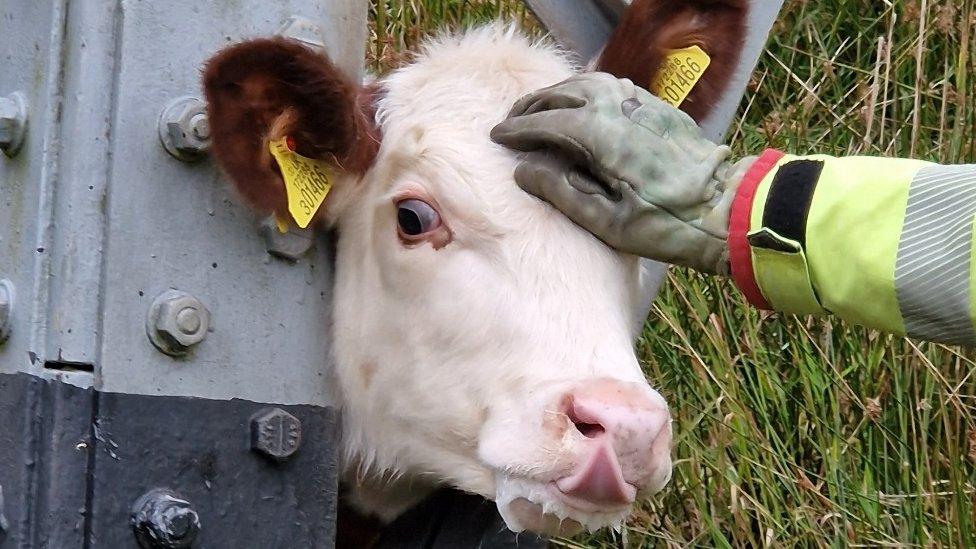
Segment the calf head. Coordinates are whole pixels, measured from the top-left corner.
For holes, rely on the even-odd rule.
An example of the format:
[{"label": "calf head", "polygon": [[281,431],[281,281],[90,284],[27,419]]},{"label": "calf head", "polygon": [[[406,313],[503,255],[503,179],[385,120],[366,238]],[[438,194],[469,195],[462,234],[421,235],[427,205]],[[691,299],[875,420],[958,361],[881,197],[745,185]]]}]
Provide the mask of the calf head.
[{"label": "calf head", "polygon": [[[298,154],[331,162],[334,187],[317,219],[339,232],[332,332],[336,366],[334,381],[343,410],[343,459],[352,485],[376,487],[408,480],[415,498],[425,487],[445,483],[495,500],[510,527],[552,533],[620,522],[637,497],[658,491],[670,478],[671,419],[664,399],[646,383],[635,356],[632,341],[640,326],[642,282],[637,258],[614,252],[547,205],[519,190],[513,179],[517,156],[490,141],[489,132],[520,96],[569,77],[576,70],[556,48],[531,41],[513,30],[496,25],[428,41],[409,64],[364,87],[347,79],[328,59],[286,39],[255,40],[230,47],[211,59],[204,74],[215,156],[245,200],[259,212],[287,216],[284,185],[267,143],[287,136]],[[393,489],[374,498],[371,510],[391,519],[410,499],[394,500]]]}]

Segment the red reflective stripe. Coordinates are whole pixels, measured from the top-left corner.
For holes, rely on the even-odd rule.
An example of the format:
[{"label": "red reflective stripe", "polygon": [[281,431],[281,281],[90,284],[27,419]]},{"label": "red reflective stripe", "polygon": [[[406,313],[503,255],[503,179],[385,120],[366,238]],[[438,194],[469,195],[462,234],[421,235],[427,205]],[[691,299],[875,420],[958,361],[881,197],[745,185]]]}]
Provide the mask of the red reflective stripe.
[{"label": "red reflective stripe", "polygon": [[734,282],[750,303],[757,308],[770,310],[771,308],[761,292],[754,275],[750,246],[747,238],[750,228],[750,220],[754,197],[760,183],[785,154],[773,149],[767,149],[763,153],[749,169],[739,186],[731,207],[728,242],[731,271]]}]

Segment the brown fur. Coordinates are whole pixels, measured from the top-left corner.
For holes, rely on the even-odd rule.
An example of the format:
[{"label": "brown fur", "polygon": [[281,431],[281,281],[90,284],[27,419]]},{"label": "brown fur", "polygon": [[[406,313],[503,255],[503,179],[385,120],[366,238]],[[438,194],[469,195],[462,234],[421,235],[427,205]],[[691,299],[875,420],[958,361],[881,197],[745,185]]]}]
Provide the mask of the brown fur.
[{"label": "brown fur", "polygon": [[737,64],[746,32],[747,0],[634,0],[621,19],[597,63],[597,69],[621,77],[628,78],[642,87],[648,87],[660,68],[669,50],[698,45],[710,55],[711,63],[702,78],[680,107],[698,122],[713,108],[728,84]]},{"label": "brown fur", "polygon": [[307,157],[331,161],[337,168],[353,174],[362,174],[372,163],[379,146],[379,131],[374,122],[373,100],[377,90],[363,88],[349,78],[326,57],[294,41],[282,37],[247,41],[224,49],[207,62],[204,72],[204,85],[212,134],[213,154],[246,201],[259,212],[285,214],[287,210],[285,191],[278,169],[268,150],[268,140],[288,135],[294,139],[296,152]]}]

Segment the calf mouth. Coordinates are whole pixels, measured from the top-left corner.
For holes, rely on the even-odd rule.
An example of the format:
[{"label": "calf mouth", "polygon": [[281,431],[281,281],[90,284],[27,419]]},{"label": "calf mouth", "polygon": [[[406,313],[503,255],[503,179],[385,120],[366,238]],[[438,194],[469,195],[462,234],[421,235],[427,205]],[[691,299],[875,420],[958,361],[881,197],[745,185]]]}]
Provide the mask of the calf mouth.
[{"label": "calf mouth", "polygon": [[588,502],[564,493],[553,479],[547,482],[525,478],[505,477],[497,482],[495,501],[499,511],[510,530],[517,532],[530,531],[549,536],[572,536],[584,530],[594,531],[607,527],[620,528],[633,507],[633,503],[598,503]]}]

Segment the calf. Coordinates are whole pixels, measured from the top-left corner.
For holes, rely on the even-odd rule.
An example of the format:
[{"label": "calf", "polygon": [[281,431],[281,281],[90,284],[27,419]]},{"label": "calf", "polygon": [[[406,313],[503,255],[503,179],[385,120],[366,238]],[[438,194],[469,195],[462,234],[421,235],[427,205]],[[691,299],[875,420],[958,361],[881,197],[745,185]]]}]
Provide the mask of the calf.
[{"label": "calf", "polygon": [[[638,498],[658,492],[671,477],[671,420],[665,400],[645,381],[632,347],[646,311],[647,276],[636,258],[613,251],[542,202],[522,192],[513,181],[517,155],[489,141],[489,132],[519,96],[570,77],[578,68],[555,46],[531,40],[513,28],[498,24],[429,39],[407,65],[364,87],[350,80],[326,58],[286,39],[259,39],[229,47],[209,61],[204,76],[213,136],[213,154],[244,199],[259,213],[289,218],[285,187],[268,143],[285,138],[297,154],[329,162],[332,188],[314,222],[338,229],[332,328],[323,320],[323,338],[330,328],[337,366],[331,380],[342,408],[342,469],[351,504],[390,520],[442,483],[493,499],[511,529],[559,533],[620,523]],[[721,90],[738,53],[744,9],[740,2],[637,0],[597,64],[649,83],[669,49],[697,44],[711,50],[712,65],[685,104],[701,117]]]}]

